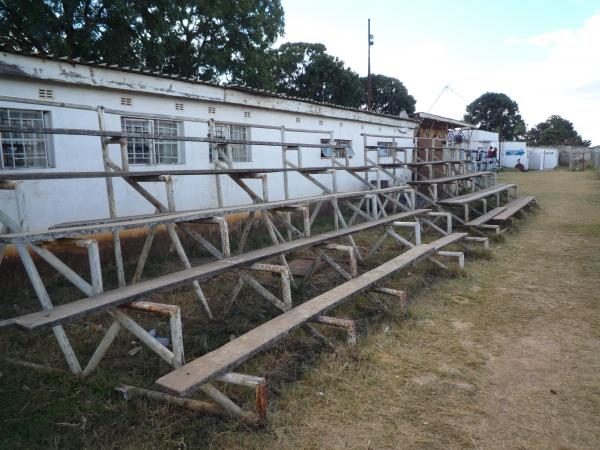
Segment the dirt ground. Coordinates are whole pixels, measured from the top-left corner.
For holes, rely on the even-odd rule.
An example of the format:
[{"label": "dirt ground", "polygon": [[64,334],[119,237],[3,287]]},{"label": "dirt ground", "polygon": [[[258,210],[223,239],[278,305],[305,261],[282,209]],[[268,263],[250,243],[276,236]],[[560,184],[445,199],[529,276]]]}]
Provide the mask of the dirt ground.
[{"label": "dirt ground", "polygon": [[[8,401],[0,408],[0,448],[253,448],[257,449],[320,448],[374,449],[387,448],[600,448],[600,183],[599,173],[558,171],[546,173],[508,173],[500,175],[499,182],[518,182],[520,193],[536,195],[540,207],[493,246],[491,258],[467,259],[466,276],[436,280],[415,291],[407,320],[380,319],[361,339],[355,352],[343,348],[339,354],[320,353],[273,395],[269,423],[263,428],[250,428],[238,423],[197,416],[144,400],[125,403],[113,393],[115,381],[108,370],[85,382],[60,374],[46,374],[0,365],[0,396]],[[154,375],[142,358],[127,366],[140,374]],[[390,282],[389,287],[403,289],[410,271]],[[268,356],[280,366],[283,352],[271,352]],[[3,345],[3,352],[18,351],[17,344]],[[18,345],[33,345],[35,336]]]}]

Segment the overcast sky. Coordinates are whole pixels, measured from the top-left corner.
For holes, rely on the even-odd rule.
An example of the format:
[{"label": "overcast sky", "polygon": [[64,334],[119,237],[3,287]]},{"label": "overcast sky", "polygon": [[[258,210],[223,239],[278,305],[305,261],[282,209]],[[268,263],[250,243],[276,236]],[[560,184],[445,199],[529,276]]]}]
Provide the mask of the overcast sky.
[{"label": "overcast sky", "polygon": [[338,57],[363,77],[367,72],[367,18],[371,18],[372,33],[375,37],[375,44],[372,48],[372,72],[399,78],[417,100],[417,111],[429,111],[436,98],[448,83],[452,90],[444,93],[433,107],[431,113],[462,119],[466,105],[486,91],[505,93],[518,102],[523,117],[529,128],[555,113],[572,121],[581,135],[596,145],[600,144],[600,0],[538,0],[468,1],[428,0],[400,1],[368,0],[282,0],[285,11],[286,34],[280,42],[320,42],[327,46],[328,52]]}]

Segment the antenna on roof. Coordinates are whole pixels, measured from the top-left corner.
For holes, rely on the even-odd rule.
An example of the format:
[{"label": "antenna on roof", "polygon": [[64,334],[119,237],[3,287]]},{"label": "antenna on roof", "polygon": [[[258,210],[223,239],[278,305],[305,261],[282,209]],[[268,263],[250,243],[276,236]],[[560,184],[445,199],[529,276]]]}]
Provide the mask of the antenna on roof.
[{"label": "antenna on roof", "polygon": [[450,84],[446,84],[440,93],[434,101],[430,107],[427,111],[429,113],[438,101],[445,91],[450,89]]},{"label": "antenna on roof", "polygon": [[444,93],[444,92],[449,91],[453,93],[461,99],[467,103],[468,103],[468,100],[451,87],[449,83],[444,86],[444,87],[433,103],[430,107],[427,112],[429,113]]}]

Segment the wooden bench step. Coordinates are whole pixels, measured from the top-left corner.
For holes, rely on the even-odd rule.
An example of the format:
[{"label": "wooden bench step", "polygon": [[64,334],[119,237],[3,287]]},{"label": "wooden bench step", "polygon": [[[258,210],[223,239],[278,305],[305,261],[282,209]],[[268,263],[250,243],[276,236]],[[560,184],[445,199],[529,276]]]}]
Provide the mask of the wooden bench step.
[{"label": "wooden bench step", "polygon": [[494,186],[471,193],[446,199],[438,200],[437,203],[443,205],[462,205],[477,201],[487,197],[507,190],[516,187],[516,184],[496,184]]},{"label": "wooden bench step", "polygon": [[468,233],[454,233],[431,243],[414,247],[393,259],[298,306],[255,328],[221,347],[190,362],[157,380],[156,384],[165,391],[181,396],[189,396],[202,384],[242,363],[261,351],[272,345],[281,338],[304,323],[315,318],[341,303],[351,296],[369,289],[382,279],[409,265],[431,256],[442,247],[463,239]]},{"label": "wooden bench step", "polygon": [[491,210],[485,214],[467,223],[466,224],[466,225],[471,226],[477,226],[485,224],[487,222],[499,214],[503,212],[507,209],[505,206],[501,206],[503,207],[498,207]]},{"label": "wooden bench step", "polygon": [[506,210],[493,218],[494,221],[505,221],[509,219],[522,209],[529,205],[531,203],[535,201],[535,197],[531,196],[526,196],[524,197],[519,197],[509,202],[506,206]]},{"label": "wooden bench step", "polygon": [[473,178],[476,178],[492,174],[494,172],[488,171],[481,171],[479,172],[473,172],[461,175],[445,177],[436,178],[427,180],[422,180],[408,181],[408,185],[418,185],[439,184],[443,184],[461,180],[465,180]]},{"label": "wooden bench step", "polygon": [[0,243],[10,244],[22,242],[29,243],[55,240],[69,237],[141,228],[170,223],[178,223],[195,221],[211,218],[272,209],[289,206],[296,206],[323,201],[356,197],[373,194],[383,194],[400,192],[406,190],[406,185],[367,191],[361,191],[332,193],[314,197],[308,197],[253,204],[185,211],[138,215],[119,218],[72,222],[57,226],[47,231],[0,234]]},{"label": "wooden bench step", "polygon": [[431,210],[421,209],[388,216],[382,219],[375,220],[306,238],[291,241],[204,264],[200,266],[180,271],[130,285],[95,296],[82,299],[46,310],[19,317],[14,321],[16,325],[28,331],[43,329],[59,324],[71,321],[79,317],[127,303],[156,291],[168,289],[193,280],[206,281],[228,271],[241,268],[262,260],[319,244],[396,221],[424,214]]}]

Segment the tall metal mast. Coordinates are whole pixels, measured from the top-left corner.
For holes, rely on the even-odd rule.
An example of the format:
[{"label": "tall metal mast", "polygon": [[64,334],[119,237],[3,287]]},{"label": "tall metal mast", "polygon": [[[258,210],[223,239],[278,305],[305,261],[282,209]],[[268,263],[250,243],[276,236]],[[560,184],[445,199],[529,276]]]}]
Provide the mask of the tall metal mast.
[{"label": "tall metal mast", "polygon": [[372,90],[371,69],[371,47],[374,43],[373,36],[371,33],[371,22],[369,17],[368,22],[368,76],[367,99],[367,110],[370,111],[372,110]]}]

